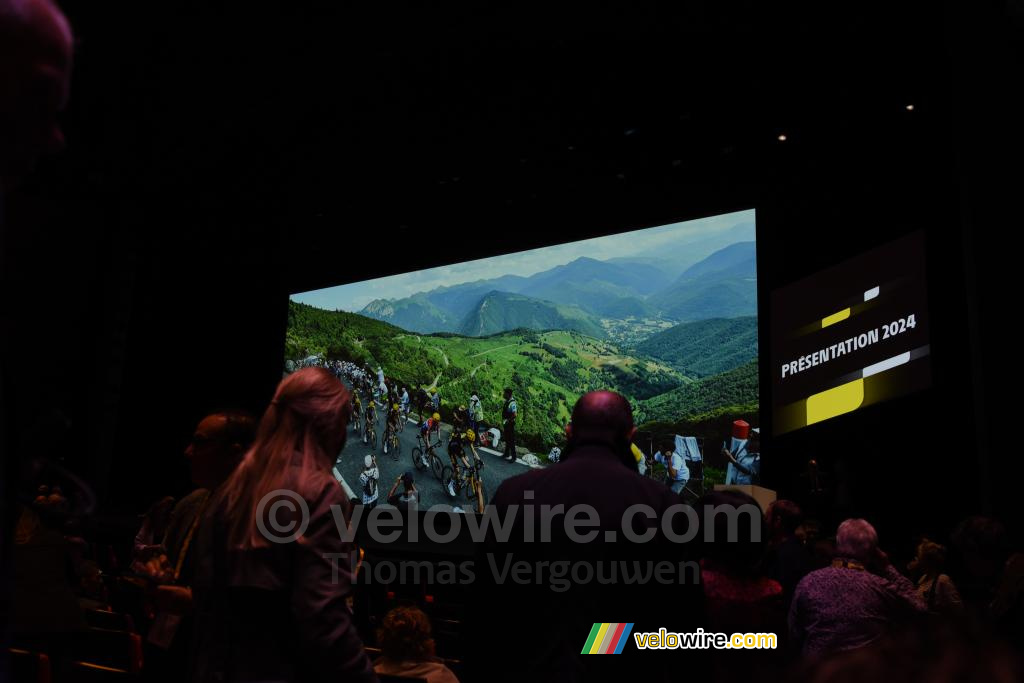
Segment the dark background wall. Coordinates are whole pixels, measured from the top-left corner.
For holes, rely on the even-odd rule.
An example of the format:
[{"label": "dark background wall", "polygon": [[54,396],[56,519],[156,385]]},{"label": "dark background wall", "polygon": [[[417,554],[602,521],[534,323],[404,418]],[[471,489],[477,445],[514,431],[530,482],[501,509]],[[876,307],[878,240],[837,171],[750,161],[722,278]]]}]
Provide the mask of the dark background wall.
[{"label": "dark background wall", "polygon": [[762,329],[767,341],[769,291],[917,228],[928,230],[934,387],[926,391],[765,443],[765,479],[784,493],[794,491],[807,458],[816,456],[835,481],[837,514],[865,514],[897,537],[947,528],[967,512],[991,509],[1015,523],[1013,496],[1022,478],[1011,397],[1019,382],[1017,345],[1009,321],[1018,289],[1015,253],[1006,242],[1022,221],[1013,200],[1019,184],[1022,15],[1020,3],[860,3],[856,7],[732,1],[684,3],[665,14],[635,3],[529,8],[375,6],[259,9],[239,2],[154,6],[65,2],[78,39],[72,101],[65,120],[69,148],[8,199],[4,241],[5,449],[16,464],[40,455],[60,456],[97,489],[102,514],[136,513],[161,494],[181,492],[188,482],[181,452],[198,417],[222,405],[261,411],[280,377],[286,293],[748,207],[757,208]]}]

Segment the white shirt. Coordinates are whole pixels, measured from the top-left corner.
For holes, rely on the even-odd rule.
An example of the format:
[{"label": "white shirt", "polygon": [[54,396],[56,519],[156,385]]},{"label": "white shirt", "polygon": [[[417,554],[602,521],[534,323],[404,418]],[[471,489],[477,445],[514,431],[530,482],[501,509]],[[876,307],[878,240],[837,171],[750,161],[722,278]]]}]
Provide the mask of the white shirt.
[{"label": "white shirt", "polygon": [[[363,488],[362,493],[362,503],[365,505],[373,502],[377,500],[379,496],[379,473],[378,468],[374,467],[369,469],[364,469],[360,476],[360,483]],[[369,479],[374,479],[374,492],[372,496],[367,495],[365,491],[365,487]]]},{"label": "white shirt", "polygon": [[676,470],[676,475],[673,481],[687,481],[689,478],[689,472],[685,462],[684,458],[677,453],[673,451],[667,459],[662,452],[658,452],[655,456],[655,460],[660,463],[664,464],[668,466],[666,461],[671,462],[672,469]]}]

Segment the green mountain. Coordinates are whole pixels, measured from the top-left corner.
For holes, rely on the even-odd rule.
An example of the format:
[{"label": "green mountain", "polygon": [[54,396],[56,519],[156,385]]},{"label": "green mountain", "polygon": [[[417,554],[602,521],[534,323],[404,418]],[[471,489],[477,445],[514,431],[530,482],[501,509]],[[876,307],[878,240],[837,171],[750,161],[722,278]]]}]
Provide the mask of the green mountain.
[{"label": "green mountain", "polygon": [[650,312],[641,299],[670,284],[668,277],[656,269],[647,269],[582,257],[569,263],[535,275],[518,292],[525,295],[564,304],[578,306],[590,313],[604,317],[625,317],[646,315]]},{"label": "green mountain", "polygon": [[646,302],[663,315],[683,322],[703,319],[757,315],[757,289],[756,248],[754,242],[743,242],[731,245],[713,254],[690,268],[668,287],[651,296]]},{"label": "green mountain", "polygon": [[758,328],[756,315],[737,318],[717,318],[680,324],[652,336],[638,345],[635,351],[666,362],[684,374],[698,377],[717,374],[744,364],[758,356]]},{"label": "green mountain", "polygon": [[[424,333],[461,331],[468,317],[477,311],[483,298],[493,292],[516,294],[557,304],[577,307],[594,316],[615,318],[642,317],[655,313],[643,299],[671,283],[669,277],[660,271],[636,264],[616,264],[582,257],[573,261],[527,277],[509,275],[439,288],[401,299],[374,300],[361,311],[363,315],[394,324],[409,330]],[[577,326],[570,329],[579,329],[588,334],[596,334],[595,328]],[[489,326],[491,332],[501,331]],[[545,328],[522,325],[536,329]]]},{"label": "green mountain", "polygon": [[754,360],[742,366],[726,372],[704,378],[666,393],[641,402],[639,411],[641,415],[638,421],[650,422],[655,421],[670,422],[712,412],[724,406],[740,406],[747,410],[756,409],[759,399],[759,379],[757,362]]},{"label": "green mountain", "polygon": [[614,344],[573,331],[548,331],[515,330],[484,337],[467,337],[450,334],[418,335],[358,314],[328,311],[290,301],[286,336],[285,359],[296,360],[315,354],[383,367],[386,374],[409,387],[437,385],[442,401],[442,415],[449,420],[454,407],[465,403],[474,390],[482,399],[487,421],[498,422],[503,388],[512,387],[521,408],[520,437],[523,444],[542,454],[563,439],[564,428],[576,399],[588,390],[606,388],[621,392],[633,402],[663,394],[690,381],[668,365],[622,353]]},{"label": "green mountain", "polygon": [[488,280],[480,280],[452,286],[439,287],[426,293],[426,298],[435,306],[450,314],[460,323],[479,303],[484,296],[495,290],[518,293],[528,280],[527,278],[513,275],[508,275]]},{"label": "green mountain", "polygon": [[481,299],[475,308],[466,316],[459,331],[464,335],[480,337],[520,328],[535,330],[573,330],[597,338],[605,338],[605,333],[599,322],[578,307],[558,304],[521,295],[504,292],[492,291]]},{"label": "green mountain", "polygon": [[396,300],[388,299],[379,299],[371,302],[360,312],[365,316],[393,324],[407,330],[425,333],[448,331],[453,332],[459,327],[459,318],[435,305],[425,294],[421,293],[410,297]]}]

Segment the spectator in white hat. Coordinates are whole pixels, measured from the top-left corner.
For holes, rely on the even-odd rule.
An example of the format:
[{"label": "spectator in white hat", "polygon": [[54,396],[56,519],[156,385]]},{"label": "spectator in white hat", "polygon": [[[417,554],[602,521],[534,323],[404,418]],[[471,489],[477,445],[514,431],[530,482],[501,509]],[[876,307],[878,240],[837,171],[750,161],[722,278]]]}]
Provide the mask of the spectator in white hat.
[{"label": "spectator in white hat", "polygon": [[364,469],[360,475],[360,482],[362,486],[362,504],[371,510],[376,504],[379,497],[379,479],[380,475],[372,454],[367,454],[364,459]]}]

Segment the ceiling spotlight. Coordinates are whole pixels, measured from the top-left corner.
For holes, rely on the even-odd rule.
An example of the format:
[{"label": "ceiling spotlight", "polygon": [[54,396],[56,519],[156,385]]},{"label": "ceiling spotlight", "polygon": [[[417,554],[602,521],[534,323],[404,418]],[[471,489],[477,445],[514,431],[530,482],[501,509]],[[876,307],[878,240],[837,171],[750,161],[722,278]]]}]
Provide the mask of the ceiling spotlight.
[{"label": "ceiling spotlight", "polygon": [[787,140],[787,136],[785,134],[781,134],[777,136],[777,140],[780,142],[784,142]]},{"label": "ceiling spotlight", "polygon": [[905,107],[907,111],[912,111],[914,110],[914,106],[913,104],[909,104]]}]

